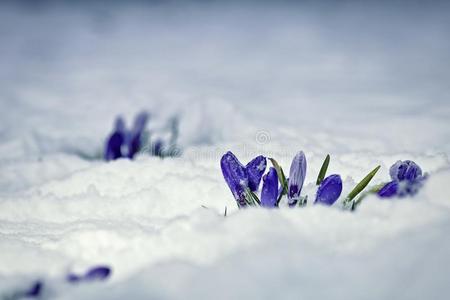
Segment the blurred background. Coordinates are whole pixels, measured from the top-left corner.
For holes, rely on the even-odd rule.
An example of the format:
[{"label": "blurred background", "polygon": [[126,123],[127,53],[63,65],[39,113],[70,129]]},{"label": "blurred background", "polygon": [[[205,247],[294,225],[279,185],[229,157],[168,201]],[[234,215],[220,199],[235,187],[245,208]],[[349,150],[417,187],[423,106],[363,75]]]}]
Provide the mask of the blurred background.
[{"label": "blurred background", "polygon": [[[271,1],[200,1],[3,1],[0,5],[0,147],[4,159],[76,148],[89,152],[99,151],[116,115],[122,114],[129,118],[140,109],[148,109],[153,115],[153,125],[161,127],[169,116],[180,116],[180,143],[184,146],[205,145],[250,139],[259,128],[269,132],[273,141],[281,136],[275,131],[285,127],[292,131],[292,135],[340,137],[357,150],[443,152],[450,152],[450,38],[450,5],[448,1]],[[375,142],[359,143],[366,138]]]}]

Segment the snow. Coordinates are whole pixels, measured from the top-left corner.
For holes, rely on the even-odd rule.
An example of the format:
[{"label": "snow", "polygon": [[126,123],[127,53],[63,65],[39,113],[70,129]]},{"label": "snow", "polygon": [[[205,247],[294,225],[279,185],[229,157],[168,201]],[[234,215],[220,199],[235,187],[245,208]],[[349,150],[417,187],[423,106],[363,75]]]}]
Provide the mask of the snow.
[{"label": "snow", "polygon": [[[387,299],[447,299],[449,294],[450,164],[449,88],[450,53],[448,3],[431,6],[380,4],[279,4],[231,3],[145,4],[76,4],[47,2],[36,6],[1,3],[0,13],[0,298],[29,285],[38,278],[45,281],[44,299]],[[286,173],[296,152],[305,151],[308,167],[302,195],[314,200],[316,176],[327,153],[332,155],[328,173],[342,175],[344,196],[375,166],[382,165],[372,185],[389,179],[389,167],[398,160],[411,159],[431,176],[417,196],[390,202],[369,195],[354,214],[338,207],[308,206],[297,209],[239,209],[221,174],[219,159],[229,149],[244,163],[261,154],[276,158]],[[107,163],[98,159],[117,114],[125,115],[128,127],[134,115],[143,108],[150,112],[149,130],[156,136],[165,135],[170,117],[179,116],[181,156],[163,159],[141,155],[134,161],[123,159]],[[95,264],[111,265],[113,274],[109,281],[69,287],[63,280],[68,271],[82,272]]]}]

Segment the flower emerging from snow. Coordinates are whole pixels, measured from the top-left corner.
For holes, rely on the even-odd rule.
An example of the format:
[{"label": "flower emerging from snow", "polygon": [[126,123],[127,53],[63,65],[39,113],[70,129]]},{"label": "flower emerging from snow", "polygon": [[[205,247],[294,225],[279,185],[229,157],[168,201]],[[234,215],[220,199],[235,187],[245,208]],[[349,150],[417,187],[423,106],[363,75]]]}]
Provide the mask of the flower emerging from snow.
[{"label": "flower emerging from snow", "polygon": [[246,199],[247,195],[247,190],[253,192],[258,189],[262,176],[266,168],[266,158],[262,156],[258,156],[250,162],[244,167],[232,152],[228,151],[221,159],[221,167],[224,178],[233,194],[233,195],[236,200],[239,207],[243,207],[247,206],[248,202]]},{"label": "flower emerging from snow", "polygon": [[109,137],[106,144],[105,155],[105,160],[115,160],[123,157],[127,157],[131,159],[138,153],[142,146],[142,138],[147,122],[149,116],[147,112],[141,112],[136,116],[133,127],[129,132],[125,127],[125,123],[122,117],[117,117],[113,133]]},{"label": "flower emerging from snow", "polygon": [[74,274],[72,273],[67,276],[67,281],[71,283],[87,282],[94,281],[100,281],[105,280],[109,277],[111,273],[111,269],[109,267],[105,266],[97,266],[88,270],[84,275],[80,275]]},{"label": "flower emerging from snow", "polygon": [[318,203],[326,205],[330,205],[334,204],[339,197],[342,191],[342,181],[340,175],[330,175],[323,180],[320,185],[317,191],[315,203]]},{"label": "flower emerging from snow", "polygon": [[32,286],[27,290],[23,293],[23,297],[26,298],[36,298],[40,296],[42,292],[43,288],[43,282],[39,281],[34,282]]},{"label": "flower emerging from snow", "polygon": [[136,117],[134,121],[134,124],[132,129],[129,133],[128,142],[128,158],[132,159],[141,148],[142,140],[142,136],[146,126],[148,119],[149,116],[147,112],[140,112]]},{"label": "flower emerging from snow", "polygon": [[264,175],[263,180],[263,184],[261,194],[261,206],[266,207],[275,207],[277,206],[278,192],[278,177],[275,168],[271,167],[266,175]]},{"label": "flower emerging from snow", "polygon": [[123,146],[125,142],[127,132],[126,134],[125,124],[123,118],[119,116],[115,121],[114,132],[110,136],[106,144],[105,160],[114,160],[123,157]]},{"label": "flower emerging from snow", "polygon": [[393,165],[390,168],[390,175],[392,179],[393,180],[398,181],[402,181],[406,180],[410,182],[413,182],[418,178],[422,176],[422,171],[420,167],[414,162],[409,160],[404,160],[406,161],[398,161]]},{"label": "flower emerging from snow", "polygon": [[290,169],[288,184],[288,204],[291,206],[295,205],[299,200],[301,191],[303,186],[306,174],[307,163],[306,162],[306,158],[302,150],[298,153],[297,153],[292,162]]},{"label": "flower emerging from snow", "polygon": [[413,195],[417,193],[417,192],[423,184],[423,181],[427,178],[424,175],[423,177],[421,168],[414,162],[409,160],[403,161],[398,161],[390,167],[390,175],[392,180],[386,184],[379,190],[377,194],[382,198],[390,198],[396,196],[403,197],[409,195]]}]

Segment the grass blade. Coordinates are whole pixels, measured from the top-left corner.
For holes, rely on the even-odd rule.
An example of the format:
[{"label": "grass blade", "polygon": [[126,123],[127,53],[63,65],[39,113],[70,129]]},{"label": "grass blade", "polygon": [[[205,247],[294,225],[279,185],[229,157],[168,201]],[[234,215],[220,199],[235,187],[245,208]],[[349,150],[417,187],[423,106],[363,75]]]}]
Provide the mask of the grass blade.
[{"label": "grass blade", "polygon": [[281,185],[283,189],[283,191],[280,196],[280,197],[286,194],[287,194],[288,186],[287,180],[284,174],[283,170],[279,165],[275,159],[271,158],[269,158],[277,173],[278,178]]},{"label": "grass blade", "polygon": [[345,202],[348,202],[355,198],[369,183],[371,180],[375,175],[380,168],[382,166],[378,166],[373,170],[361,180],[349,194],[346,199]]},{"label": "grass blade", "polygon": [[326,172],[327,171],[330,160],[330,156],[328,153],[322,165],[317,178],[316,185],[320,185],[320,184],[323,180],[325,178]]}]

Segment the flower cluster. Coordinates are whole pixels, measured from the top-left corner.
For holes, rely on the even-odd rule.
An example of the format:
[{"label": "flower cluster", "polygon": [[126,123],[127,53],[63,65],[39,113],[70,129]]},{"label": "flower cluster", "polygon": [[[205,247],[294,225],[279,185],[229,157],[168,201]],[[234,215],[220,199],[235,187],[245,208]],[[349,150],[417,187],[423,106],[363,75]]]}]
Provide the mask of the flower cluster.
[{"label": "flower cluster", "polygon": [[149,115],[145,110],[136,115],[132,128],[128,130],[125,125],[124,119],[120,116],[116,118],[113,131],[107,139],[105,146],[104,159],[108,161],[123,158],[133,159],[138,153],[148,149],[151,155],[162,157],[175,156],[179,154],[179,150],[176,144],[178,136],[178,118],[174,117],[169,120],[170,137],[166,145],[162,139],[155,139],[155,141],[150,141],[150,136],[146,128],[149,119]]},{"label": "flower cluster", "polygon": [[390,175],[392,180],[384,185],[377,193],[381,198],[391,198],[395,196],[403,197],[409,195],[415,195],[419,189],[422,185],[427,176],[422,174],[421,168],[414,162],[409,160],[403,161],[397,161],[390,169]]},{"label": "flower cluster", "polygon": [[[288,178],[286,178],[283,170],[275,159],[269,158],[273,166],[266,173],[267,159],[263,156],[256,157],[245,166],[241,163],[233,153],[229,151],[222,156],[221,163],[222,173],[236,201],[239,208],[258,205],[268,208],[279,207],[283,197],[287,198],[286,203],[289,207],[302,206],[307,204],[308,197],[301,194],[307,172],[307,161],[303,151],[298,152],[294,157],[291,164]],[[376,167],[360,181],[342,201],[343,207],[353,210],[368,193],[376,193],[383,198],[397,196],[414,195],[422,185],[426,176],[422,176],[422,172],[419,166],[411,161],[399,161],[390,168],[391,182],[369,190],[356,199],[357,195],[363,191],[378,171],[380,166]],[[317,189],[314,204],[333,205],[341,196],[343,185],[340,175],[334,174],[325,177],[330,160],[330,156],[328,154],[323,163],[316,181]],[[262,187],[258,197],[257,193],[262,179]]]},{"label": "flower cluster", "polygon": [[[302,189],[305,181],[307,167],[307,163],[305,155],[303,151],[298,152],[294,157],[291,164],[288,178],[285,177],[283,170],[273,158],[269,159],[273,165],[263,177],[266,169],[266,158],[262,156],[257,157],[244,166],[239,161],[233,153],[229,151],[221,158],[221,167],[223,175],[233,195],[237,202],[239,208],[249,206],[258,205],[269,208],[278,207],[283,196],[287,196],[287,205],[291,207],[307,205],[307,196],[301,196]],[[316,194],[315,203],[329,205],[334,204],[339,197],[342,191],[342,181],[340,175],[334,174],[324,178],[322,177],[318,182],[319,187]],[[260,198],[255,194],[258,190],[261,179],[263,180]]]},{"label": "flower cluster", "polygon": [[133,126],[131,130],[126,130],[125,123],[122,117],[117,117],[115,121],[114,131],[109,137],[106,144],[105,151],[105,160],[114,160],[120,158],[127,157],[131,159],[140,151],[142,144],[143,135],[149,116],[147,112],[140,112],[135,118]]}]

